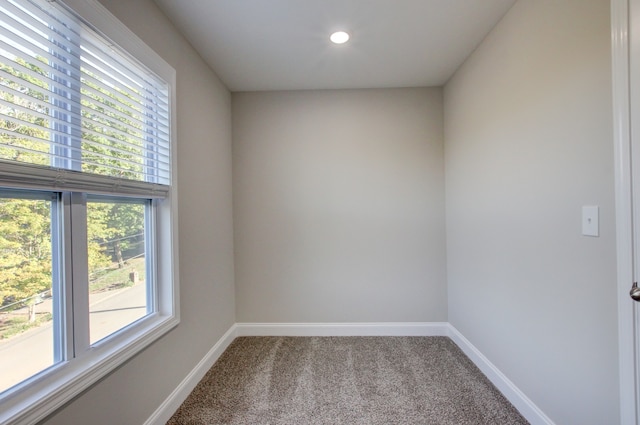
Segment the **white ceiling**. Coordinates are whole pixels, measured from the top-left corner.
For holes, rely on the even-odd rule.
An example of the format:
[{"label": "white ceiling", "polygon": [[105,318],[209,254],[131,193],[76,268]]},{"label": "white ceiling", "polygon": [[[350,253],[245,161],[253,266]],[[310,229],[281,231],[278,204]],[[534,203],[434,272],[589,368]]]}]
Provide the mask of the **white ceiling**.
[{"label": "white ceiling", "polygon": [[[231,91],[438,86],[443,85],[473,50],[513,4],[516,0],[154,0],[158,4],[215,71]],[[344,30],[352,34],[352,38],[346,45],[333,45],[329,40],[330,32]]]}]

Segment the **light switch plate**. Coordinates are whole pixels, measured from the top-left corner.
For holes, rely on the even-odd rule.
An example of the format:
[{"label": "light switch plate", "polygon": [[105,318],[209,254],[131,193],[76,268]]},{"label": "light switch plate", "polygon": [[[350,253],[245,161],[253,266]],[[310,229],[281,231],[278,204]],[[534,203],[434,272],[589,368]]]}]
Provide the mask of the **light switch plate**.
[{"label": "light switch plate", "polygon": [[599,237],[599,206],[583,206],[582,211],[582,234],[586,236],[590,236]]}]

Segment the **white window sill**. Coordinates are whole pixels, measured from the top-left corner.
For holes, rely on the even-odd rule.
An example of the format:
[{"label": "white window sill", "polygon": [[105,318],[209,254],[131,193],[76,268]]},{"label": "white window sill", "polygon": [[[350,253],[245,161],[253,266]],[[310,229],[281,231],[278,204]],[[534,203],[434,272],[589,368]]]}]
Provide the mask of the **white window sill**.
[{"label": "white window sill", "polygon": [[86,354],[69,362],[63,362],[52,367],[15,387],[5,400],[0,405],[0,423],[8,425],[35,423],[42,420],[96,382],[131,358],[175,327],[180,322],[176,316],[161,316],[156,314],[144,318],[92,347]]}]

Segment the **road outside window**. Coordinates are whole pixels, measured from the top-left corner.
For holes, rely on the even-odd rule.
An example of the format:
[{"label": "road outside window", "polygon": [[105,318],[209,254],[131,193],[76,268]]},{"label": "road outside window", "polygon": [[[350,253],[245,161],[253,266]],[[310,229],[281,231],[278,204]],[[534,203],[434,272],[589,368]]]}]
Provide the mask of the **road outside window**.
[{"label": "road outside window", "polygon": [[145,209],[149,207],[144,203],[117,202],[87,202],[87,216],[89,272],[90,343],[93,344],[147,315],[151,309],[147,306],[148,292],[146,283],[148,279],[146,255]]},{"label": "road outside window", "polygon": [[54,348],[53,322],[54,304],[52,285],[53,258],[52,253],[52,201],[43,199],[0,198],[0,392],[46,369],[56,363]]}]

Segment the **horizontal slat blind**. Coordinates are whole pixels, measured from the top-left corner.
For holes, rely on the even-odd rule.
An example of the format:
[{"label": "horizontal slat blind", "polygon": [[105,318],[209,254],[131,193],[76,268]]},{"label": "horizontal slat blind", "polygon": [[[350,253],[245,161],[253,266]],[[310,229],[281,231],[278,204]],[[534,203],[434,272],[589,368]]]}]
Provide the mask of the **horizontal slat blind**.
[{"label": "horizontal slat blind", "polygon": [[[168,190],[159,190],[159,186],[169,186],[171,165],[168,84],[66,11],[50,2],[39,0],[5,0],[0,3],[0,185],[45,188],[49,184],[51,188],[72,187],[76,190],[116,193],[131,195],[137,191],[140,195],[163,196]],[[26,167],[23,173],[10,164],[20,165],[31,164],[38,167]]]}]

